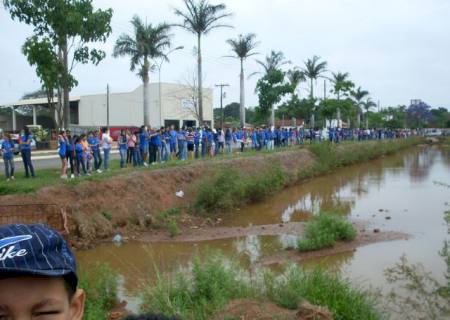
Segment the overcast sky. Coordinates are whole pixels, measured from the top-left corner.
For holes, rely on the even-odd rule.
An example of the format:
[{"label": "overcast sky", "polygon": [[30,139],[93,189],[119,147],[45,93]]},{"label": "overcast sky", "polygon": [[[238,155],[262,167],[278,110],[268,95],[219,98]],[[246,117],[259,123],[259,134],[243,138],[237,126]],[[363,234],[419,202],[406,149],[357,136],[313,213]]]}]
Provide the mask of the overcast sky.
[{"label": "overcast sky", "polygon": [[[219,83],[228,83],[226,103],[239,101],[239,62],[224,56],[230,55],[230,49],[224,40],[236,37],[241,33],[256,33],[261,44],[258,49],[261,59],[272,50],[281,50],[294,65],[301,67],[307,58],[318,55],[328,62],[330,71],[349,72],[354,82],[371,93],[373,100],[381,102],[381,106],[408,104],[411,99],[422,99],[434,107],[450,107],[450,0],[223,0],[233,17],[227,21],[235,28],[216,30],[203,40],[205,86],[211,87]],[[131,33],[130,19],[136,13],[149,23],[172,22],[180,21],[173,13],[173,7],[182,7],[182,0],[94,0],[94,5],[99,8],[113,7],[114,12],[112,23],[113,32],[106,44],[98,45],[107,52],[107,58],[97,67],[92,65],[78,66],[75,73],[80,85],[72,91],[73,95],[91,94],[104,92],[108,82],[112,92],[123,92],[132,90],[140,84],[140,79],[129,70],[129,58],[115,59],[111,57],[114,42],[121,33]],[[40,84],[33,67],[29,66],[21,51],[21,46],[27,37],[31,35],[31,28],[12,19],[4,9],[0,7],[0,105],[15,101],[25,93],[38,89]],[[185,46],[184,50],[172,53],[170,63],[163,64],[162,81],[167,82],[184,83],[195,70],[195,59],[192,52],[196,42],[195,37],[182,29],[173,29],[174,46]],[[246,81],[247,106],[257,105],[257,97],[254,92],[256,76]],[[249,59],[245,66],[247,75],[260,70],[253,59]],[[219,106],[219,93],[215,90],[214,106]],[[315,91],[323,93],[323,83],[319,82]],[[158,82],[158,74],[153,73],[150,81]],[[306,94],[305,84],[302,94]]]}]

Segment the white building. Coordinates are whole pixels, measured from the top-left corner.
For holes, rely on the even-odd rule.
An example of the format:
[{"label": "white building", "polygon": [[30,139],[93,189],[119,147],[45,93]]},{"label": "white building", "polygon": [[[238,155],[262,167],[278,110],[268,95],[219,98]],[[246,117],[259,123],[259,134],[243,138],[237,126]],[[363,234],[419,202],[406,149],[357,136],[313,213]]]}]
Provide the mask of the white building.
[{"label": "white building", "polygon": [[[178,84],[160,83],[150,83],[149,88],[148,101],[150,117],[150,126],[155,127],[167,126],[173,124],[177,126],[199,126],[195,104],[192,98],[195,94],[192,87]],[[130,93],[109,93],[109,126],[132,126],[139,127],[144,123],[143,100],[143,84]],[[97,127],[106,126],[108,121],[107,93],[92,95],[86,95],[78,97],[70,97],[70,119],[71,126],[88,127]],[[203,116],[205,123],[212,125],[213,117],[213,90],[206,87],[203,91]],[[37,106],[47,107],[47,98],[16,101],[6,106],[15,109],[21,106],[29,106],[33,108],[33,116],[31,124],[38,125],[35,111]],[[5,130],[17,129],[16,115],[14,111],[9,124],[3,124]]]}]

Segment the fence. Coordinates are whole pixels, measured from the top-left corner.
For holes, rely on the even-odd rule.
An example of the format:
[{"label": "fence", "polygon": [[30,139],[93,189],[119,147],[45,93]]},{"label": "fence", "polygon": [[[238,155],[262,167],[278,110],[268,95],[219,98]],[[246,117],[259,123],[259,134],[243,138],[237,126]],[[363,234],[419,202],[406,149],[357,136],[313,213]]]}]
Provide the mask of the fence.
[{"label": "fence", "polygon": [[33,224],[37,223],[44,224],[60,232],[67,241],[69,241],[69,232],[67,224],[67,217],[64,209],[54,204],[15,204],[11,205],[0,205],[0,225],[21,223],[26,224]]}]

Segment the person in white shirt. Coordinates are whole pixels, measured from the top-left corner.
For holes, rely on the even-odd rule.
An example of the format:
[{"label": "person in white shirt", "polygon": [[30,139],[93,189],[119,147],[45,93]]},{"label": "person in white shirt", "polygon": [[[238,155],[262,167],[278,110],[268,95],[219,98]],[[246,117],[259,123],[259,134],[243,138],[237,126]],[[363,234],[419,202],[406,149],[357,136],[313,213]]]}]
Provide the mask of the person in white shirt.
[{"label": "person in white shirt", "polygon": [[104,155],[104,170],[109,170],[109,155],[111,150],[112,142],[112,137],[111,139],[109,128],[105,128],[107,127],[103,128],[102,129],[102,147]]}]

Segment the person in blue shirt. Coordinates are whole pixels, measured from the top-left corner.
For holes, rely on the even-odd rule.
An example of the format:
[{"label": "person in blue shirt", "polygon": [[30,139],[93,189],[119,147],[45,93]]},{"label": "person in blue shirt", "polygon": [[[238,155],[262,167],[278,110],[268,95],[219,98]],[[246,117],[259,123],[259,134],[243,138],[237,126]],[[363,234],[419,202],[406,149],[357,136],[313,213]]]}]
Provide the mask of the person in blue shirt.
[{"label": "person in blue shirt", "polygon": [[225,139],[226,153],[231,155],[232,151],[233,135],[231,129],[229,128],[227,128],[225,132]]},{"label": "person in blue shirt", "polygon": [[94,169],[99,173],[103,173],[100,169],[102,164],[102,159],[100,149],[100,140],[98,136],[99,135],[94,132],[90,132],[88,138],[87,142],[88,142],[90,149],[94,158]]},{"label": "person in blue shirt", "polygon": [[120,168],[124,169],[127,156],[127,151],[128,147],[127,143],[128,141],[127,136],[125,130],[121,130],[121,133],[119,137],[118,136],[118,141],[120,157]]},{"label": "person in blue shirt", "polygon": [[150,142],[150,157],[149,161],[151,165],[155,165],[159,162],[161,161],[161,152],[162,144],[160,131],[153,129],[149,132]]},{"label": "person in blue shirt", "polygon": [[200,143],[201,137],[200,128],[196,128],[196,130],[194,132],[194,155],[195,159],[198,159],[199,157],[199,153]]},{"label": "person in blue shirt", "polygon": [[28,178],[30,177],[30,173],[33,178],[35,177],[35,173],[33,165],[31,159],[31,144],[33,137],[29,130],[29,129],[26,125],[23,129],[23,133],[21,137],[20,138],[20,149],[23,162],[25,170],[25,177]]},{"label": "person in blue shirt", "polygon": [[4,166],[5,174],[7,181],[14,180],[14,172],[15,168],[14,161],[14,144],[11,139],[9,134],[5,134],[4,139],[1,145],[1,152],[4,162]]},{"label": "person in blue shirt", "polygon": [[81,174],[80,169],[82,169],[85,176],[87,173],[84,158],[84,148],[82,142],[82,137],[80,136],[81,137],[76,137],[75,142],[75,154],[77,169],[77,174],[78,176]]},{"label": "person in blue shirt", "polygon": [[75,145],[74,140],[72,137],[70,130],[66,130],[66,157],[68,169],[69,167],[71,171],[71,178],[75,178],[75,165],[76,167],[75,158]]},{"label": "person in blue shirt", "polygon": [[150,138],[148,130],[146,126],[141,126],[140,131],[139,137],[140,145],[139,145],[141,156],[142,162],[144,166],[147,166],[147,157],[149,153],[149,140]]},{"label": "person in blue shirt", "polygon": [[178,134],[173,125],[172,125],[169,133],[170,137],[170,151],[172,155],[172,159],[174,159],[176,156],[178,150],[177,149],[177,136]]},{"label": "person in blue shirt", "polygon": [[61,161],[61,178],[63,179],[67,179],[67,140],[66,133],[63,129],[59,132],[58,141],[58,153],[60,157]]}]

